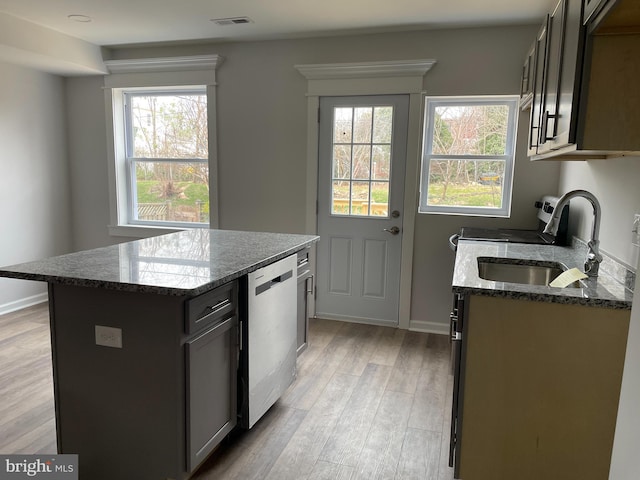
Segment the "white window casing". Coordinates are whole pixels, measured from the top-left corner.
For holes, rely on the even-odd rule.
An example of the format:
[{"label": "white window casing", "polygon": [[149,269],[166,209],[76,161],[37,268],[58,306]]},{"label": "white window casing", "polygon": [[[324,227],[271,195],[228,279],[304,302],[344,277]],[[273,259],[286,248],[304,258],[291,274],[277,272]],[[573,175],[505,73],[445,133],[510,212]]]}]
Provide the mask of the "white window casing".
[{"label": "white window casing", "polygon": [[[518,96],[459,96],[457,97],[426,97],[424,113],[424,125],[420,185],[419,213],[498,217],[509,217],[510,213],[515,155],[516,136],[518,115]],[[434,128],[436,121],[436,108],[441,107],[466,107],[468,106],[508,106],[508,114],[504,154],[497,155],[483,154],[461,154],[453,155],[434,152]],[[462,205],[438,205],[429,203],[428,192],[430,184],[430,170],[431,162],[436,160],[462,160],[478,162],[492,161],[497,162],[504,162],[504,171],[500,178],[501,196],[501,205],[497,207]]]},{"label": "white window casing", "polygon": [[[218,226],[217,151],[216,118],[216,70],[222,61],[219,55],[201,55],[197,56],[105,61],[105,63],[111,74],[106,76],[104,82],[107,141],[110,216],[109,233],[115,236],[148,237],[196,226],[214,228]],[[204,87],[207,97],[209,189],[210,220],[209,224],[169,223],[164,222],[160,225],[155,225],[148,222],[136,222],[131,216],[131,202],[128,190],[131,185],[130,170],[127,165],[126,137],[124,93],[128,91],[140,91],[151,92],[155,91],[190,90]]]}]

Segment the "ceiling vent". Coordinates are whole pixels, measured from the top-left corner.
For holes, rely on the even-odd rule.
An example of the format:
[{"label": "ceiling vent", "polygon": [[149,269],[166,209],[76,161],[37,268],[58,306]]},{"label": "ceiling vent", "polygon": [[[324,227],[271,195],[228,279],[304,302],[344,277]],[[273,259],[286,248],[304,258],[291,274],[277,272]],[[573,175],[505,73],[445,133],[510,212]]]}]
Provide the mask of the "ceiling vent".
[{"label": "ceiling vent", "polygon": [[210,20],[217,25],[225,26],[226,25],[237,25],[253,23],[253,21],[248,17],[234,17],[230,18],[212,19]]}]

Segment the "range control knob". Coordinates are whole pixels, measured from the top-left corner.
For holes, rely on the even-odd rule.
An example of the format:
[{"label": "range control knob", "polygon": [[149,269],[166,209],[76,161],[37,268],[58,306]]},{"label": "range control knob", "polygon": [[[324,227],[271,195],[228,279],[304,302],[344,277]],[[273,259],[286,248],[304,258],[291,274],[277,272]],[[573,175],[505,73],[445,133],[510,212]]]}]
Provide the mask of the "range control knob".
[{"label": "range control knob", "polygon": [[534,205],[536,207],[534,208],[540,209],[543,205],[544,204],[540,201],[536,201]]},{"label": "range control knob", "polygon": [[543,211],[549,214],[553,213],[554,209],[554,208],[549,202],[545,202],[545,203],[543,207]]}]

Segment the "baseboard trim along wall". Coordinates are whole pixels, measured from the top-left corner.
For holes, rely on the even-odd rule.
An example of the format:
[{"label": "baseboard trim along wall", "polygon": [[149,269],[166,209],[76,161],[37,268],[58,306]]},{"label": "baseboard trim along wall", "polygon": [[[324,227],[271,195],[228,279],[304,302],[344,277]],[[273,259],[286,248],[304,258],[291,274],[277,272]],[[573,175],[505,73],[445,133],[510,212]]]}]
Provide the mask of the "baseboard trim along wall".
[{"label": "baseboard trim along wall", "polygon": [[[409,331],[438,334],[441,335],[449,335],[449,324],[447,323],[434,322],[415,320],[411,320],[409,326]],[[354,323],[358,323],[396,328],[399,326],[394,323],[373,320],[362,318],[345,316],[327,315],[320,314],[311,318],[320,318],[328,320],[333,320]]]},{"label": "baseboard trim along wall", "polygon": [[449,323],[434,322],[417,320],[410,320],[409,330],[418,332],[429,333],[444,335],[449,335]]},{"label": "baseboard trim along wall", "polygon": [[48,295],[47,291],[42,293],[0,305],[0,315],[6,314],[48,301]]}]

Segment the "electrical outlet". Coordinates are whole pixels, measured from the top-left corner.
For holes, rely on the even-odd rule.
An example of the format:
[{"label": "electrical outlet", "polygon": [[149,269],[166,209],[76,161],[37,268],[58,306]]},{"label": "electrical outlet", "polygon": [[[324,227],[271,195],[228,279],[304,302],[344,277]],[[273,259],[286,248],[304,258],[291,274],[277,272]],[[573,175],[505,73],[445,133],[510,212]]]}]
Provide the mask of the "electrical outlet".
[{"label": "electrical outlet", "polygon": [[115,348],[122,348],[122,330],[119,328],[107,327],[105,326],[95,325],[95,341],[96,345],[98,345]]}]

